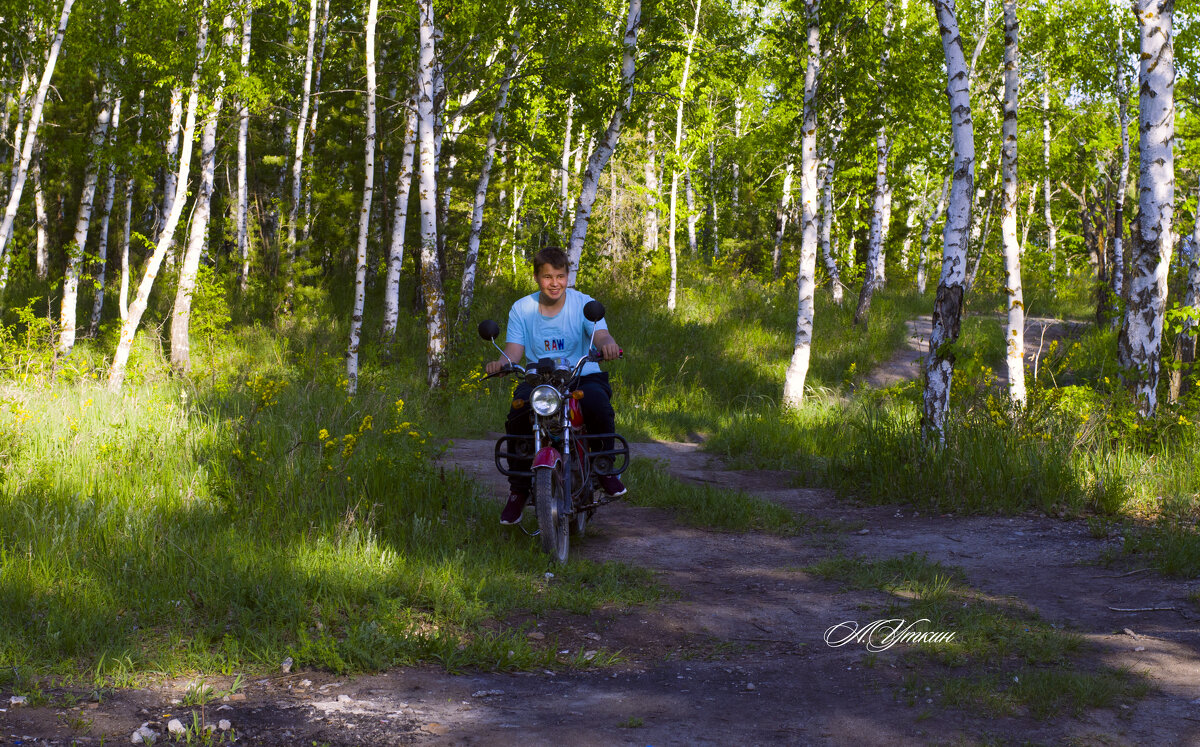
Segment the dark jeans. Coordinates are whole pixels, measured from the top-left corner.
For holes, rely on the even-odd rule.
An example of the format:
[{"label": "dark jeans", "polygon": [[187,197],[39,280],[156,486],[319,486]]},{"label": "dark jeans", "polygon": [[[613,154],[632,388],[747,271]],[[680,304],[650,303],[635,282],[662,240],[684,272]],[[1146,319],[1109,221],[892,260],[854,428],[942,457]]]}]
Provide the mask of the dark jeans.
[{"label": "dark jeans", "polygon": [[[580,402],[586,430],[594,434],[615,433],[615,415],[611,403],[612,392],[606,371],[581,377],[576,387],[584,393]],[[514,407],[510,409],[505,426],[506,433],[510,435],[533,435],[533,413],[528,401],[533,387],[526,383],[521,383],[513,391],[513,400],[523,400],[521,408]],[[509,476],[510,492],[524,494],[530,490],[530,479],[526,477]],[[509,459],[509,469],[515,471],[530,471],[532,459]],[[604,450],[613,449],[613,439],[599,439],[598,448]]]}]

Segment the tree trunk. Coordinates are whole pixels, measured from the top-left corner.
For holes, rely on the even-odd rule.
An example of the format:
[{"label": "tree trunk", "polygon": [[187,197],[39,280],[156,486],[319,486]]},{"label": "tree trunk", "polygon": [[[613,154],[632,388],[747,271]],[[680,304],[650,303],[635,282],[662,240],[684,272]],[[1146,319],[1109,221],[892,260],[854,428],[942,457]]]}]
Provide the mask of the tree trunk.
[{"label": "tree trunk", "polygon": [[1134,228],[1133,259],[1127,308],[1118,343],[1118,353],[1128,381],[1132,382],[1142,416],[1149,417],[1156,412],[1164,313],[1167,291],[1167,280],[1174,238],[1172,227],[1174,190],[1174,95],[1175,75],[1173,49],[1171,43],[1174,0],[1135,0],[1134,9],[1141,31],[1140,55],[1139,140],[1140,186],[1139,215]]},{"label": "tree trunk", "polygon": [[407,225],[407,218],[416,149],[417,125],[416,81],[405,106],[406,114],[405,118],[404,147],[399,170],[394,208],[385,287],[385,301],[382,337],[390,342],[395,337],[399,314],[399,286],[404,253],[404,242]]},{"label": "tree trunk", "polygon": [[593,206],[599,186],[600,175],[617,146],[620,134],[623,117],[630,109],[633,100],[636,51],[638,29],[641,19],[641,0],[630,0],[628,17],[623,39],[622,74],[622,99],[614,111],[604,135],[589,158],[583,179],[572,231],[567,250],[569,262],[569,286],[574,287]]},{"label": "tree trunk", "polygon": [[957,21],[954,0],[933,0],[939,24],[948,80],[947,90],[954,150],[952,182],[946,223],[943,233],[943,261],[933,314],[923,402],[923,433],[926,438],[944,444],[954,360],[952,347],[959,337],[964,292],[966,252],[971,214],[972,193],[974,185],[974,129],[971,117],[970,83]]},{"label": "tree trunk", "polygon": [[1017,237],[1018,159],[1018,120],[1020,73],[1019,24],[1016,12],[1016,0],[1003,0],[1005,32],[1004,105],[1002,161],[1003,185],[1001,228],[1005,259],[1007,303],[1006,347],[1006,361],[1009,383],[1009,394],[1013,402],[1022,406],[1027,402],[1024,369],[1024,310],[1022,289],[1020,248]]},{"label": "tree trunk", "polygon": [[649,113],[647,127],[647,157],[645,162],[644,175],[646,191],[646,204],[644,247],[647,254],[651,256],[657,253],[659,228],[658,219],[659,186],[657,180],[656,151],[656,124],[653,113]]},{"label": "tree trunk", "polygon": [[484,210],[493,161],[504,119],[510,85],[519,63],[519,30],[514,33],[511,55],[500,86],[491,126],[485,148],[481,172],[475,191],[468,245],[460,291],[460,301],[458,325],[462,330],[468,323],[474,294]]},{"label": "tree trunk", "polygon": [[170,116],[167,139],[164,145],[166,157],[166,170],[163,189],[163,200],[158,222],[156,226],[155,241],[161,235],[172,208],[176,193],[176,173],[178,162],[183,113],[183,91],[181,85],[172,86],[170,98]]},{"label": "tree trunk", "polygon": [[1049,262],[1049,268],[1052,284],[1056,273],[1057,231],[1053,219],[1051,208],[1052,194],[1050,172],[1051,148],[1050,99],[1050,73],[1043,59],[1043,81],[1042,98],[1043,118],[1042,122],[1043,130],[1043,163],[1045,176],[1043,182],[1044,220],[1047,230],[1046,246]]},{"label": "tree trunk", "polygon": [[740,97],[735,95],[734,106],[734,154],[732,166],[731,205],[731,218],[736,230],[737,220],[739,214],[740,200],[739,186],[741,174],[740,169],[740,163],[737,157],[736,143],[740,140],[742,132],[742,113],[744,104]]},{"label": "tree trunk", "polygon": [[[97,336],[105,297],[108,236],[109,225],[116,184],[116,162],[110,162],[105,187],[105,198],[101,214],[94,295],[88,335],[93,338]],[[116,136],[119,125],[122,103],[122,99],[117,97],[113,106],[112,121],[109,138],[111,147],[115,147]]]},{"label": "tree trunk", "polygon": [[683,175],[687,210],[686,221],[688,233],[689,251],[692,256],[696,255],[697,247],[697,238],[696,225],[699,218],[699,214],[695,208],[695,191],[690,169],[684,171]]},{"label": "tree trunk", "polygon": [[113,116],[112,103],[109,99],[110,87],[106,84],[101,95],[100,110],[92,135],[91,152],[85,172],[72,242],[67,248],[67,264],[64,276],[60,319],[59,354],[67,354],[72,350],[76,337],[78,287],[92,216],[101,154]]},{"label": "tree trunk", "polygon": [[447,331],[444,296],[437,250],[437,198],[434,107],[435,39],[438,32],[435,26],[432,0],[418,0],[420,16],[420,45],[418,67],[418,134],[420,146],[420,181],[419,196],[421,208],[421,286],[426,308],[428,380],[431,389],[440,385],[447,342]]},{"label": "tree trunk", "polygon": [[28,126],[21,145],[20,157],[15,166],[15,175],[3,218],[0,222],[0,263],[5,263],[6,250],[19,205],[27,172],[36,142],[46,95],[48,90],[68,23],[74,0],[65,0],[56,34],[52,40],[44,69],[30,111]]},{"label": "tree trunk", "polygon": [[563,236],[565,219],[570,210],[569,188],[570,184],[570,163],[573,113],[574,109],[574,93],[569,96],[564,133],[564,140],[561,164],[560,208],[557,225],[557,234]]},{"label": "tree trunk", "polygon": [[312,84],[317,34],[318,0],[310,0],[308,32],[303,84],[300,105],[300,113],[296,121],[293,156],[291,169],[292,191],[288,224],[287,247],[290,255],[296,255],[297,224],[301,202],[301,193],[303,182],[303,161],[305,146],[305,139],[312,96]]},{"label": "tree trunk", "polygon": [[[1116,71],[1116,92],[1118,100],[1118,112],[1117,121],[1121,134],[1121,161],[1115,205],[1112,240],[1113,252],[1112,289],[1115,299],[1122,299],[1124,291],[1124,204],[1127,190],[1130,165],[1130,148],[1129,125],[1131,119],[1128,106],[1129,93],[1125,76],[1125,57],[1123,29],[1118,29],[1118,45]],[[1114,328],[1120,323],[1115,314],[1112,321]]]},{"label": "tree trunk", "polygon": [[774,276],[777,280],[780,276],[781,264],[781,247],[786,228],[787,221],[791,208],[791,198],[794,164],[790,162],[786,166],[779,206],[776,212],[776,228],[774,240],[773,259],[773,270]]},{"label": "tree trunk", "polygon": [[42,179],[41,159],[40,154],[32,160],[31,168],[34,191],[36,230],[36,272],[38,280],[45,281],[48,277],[48,247],[49,243],[48,230],[48,220],[45,203],[45,198]]},{"label": "tree trunk", "polygon": [[[1200,311],[1200,210],[1197,210],[1188,256],[1187,284],[1182,305],[1195,313]],[[1185,317],[1180,338],[1180,362],[1186,367],[1189,374],[1197,358],[1197,321],[1190,317]]]},{"label": "tree trunk", "polygon": [[822,195],[821,220],[821,242],[824,259],[829,276],[832,299],[839,307],[843,302],[843,287],[834,249],[832,232],[835,215],[833,205],[833,181],[835,173],[836,155],[842,132],[840,122],[844,109],[844,105],[833,115],[830,130],[829,150],[823,159],[824,173],[821,182]]},{"label": "tree trunk", "polygon": [[671,271],[667,302],[667,309],[672,310],[676,309],[677,280],[677,248],[676,237],[677,215],[677,196],[680,175],[678,169],[683,137],[683,118],[687,84],[689,76],[691,59],[698,31],[702,0],[697,0],[692,31],[689,37],[676,111],[676,121],[674,147],[674,158],[671,163],[671,187],[669,201],[669,211],[668,246]]},{"label": "tree trunk", "polygon": [[[249,192],[248,157],[249,108],[244,100],[239,103],[238,117],[239,123],[237,146],[237,197],[235,219],[237,235],[237,249],[241,265],[239,281],[241,290],[245,292],[248,286],[250,255],[250,243],[248,229],[248,198]],[[242,0],[241,8],[242,18],[242,30],[240,52],[240,70],[243,76],[249,74],[253,8],[251,0]]]},{"label": "tree trunk", "polygon": [[805,0],[808,54],[805,76],[800,172],[801,242],[797,277],[798,299],[797,319],[793,353],[785,376],[782,398],[784,405],[797,408],[803,405],[804,387],[810,361],[815,303],[815,268],[818,237],[817,212],[817,92],[821,57],[819,27],[820,0]]},{"label": "tree trunk", "polygon": [[720,236],[719,231],[719,214],[717,200],[717,176],[715,150],[715,138],[710,140],[708,145],[709,167],[708,178],[709,195],[708,218],[708,237],[711,243],[713,259],[719,255]]},{"label": "tree trunk", "polygon": [[[347,353],[347,368],[348,394],[352,396],[357,393],[358,373],[358,356],[363,314],[365,306],[368,238],[374,187],[374,171],[376,136],[376,102],[377,84],[376,77],[375,36],[378,13],[378,0],[369,0],[365,33],[366,89],[365,173],[363,194],[359,217],[354,307],[351,322],[350,338]],[[425,34],[425,18],[422,17],[422,38]],[[431,6],[431,0],[425,0],[422,6]]]},{"label": "tree trunk", "polygon": [[884,48],[880,61],[878,91],[881,103],[881,116],[876,136],[875,193],[869,235],[865,270],[854,321],[855,325],[866,325],[873,293],[884,285],[885,279],[885,246],[890,220],[892,190],[888,177],[888,168],[891,146],[887,125],[887,107],[884,98],[884,82],[888,73],[890,58],[890,38],[893,27],[893,0],[886,0],[883,30]]},{"label": "tree trunk", "polygon": [[926,288],[927,267],[928,255],[928,242],[933,226],[940,218],[945,207],[953,175],[948,173],[944,180],[939,200],[933,213],[927,215],[922,231],[919,247],[918,265],[916,279],[918,293],[924,295]]},{"label": "tree trunk", "polygon": [[108,388],[117,392],[122,386],[130,353],[136,332],[149,301],[149,296],[163,260],[171,245],[171,238],[178,224],[183,208],[192,158],[199,96],[201,67],[205,57],[208,29],[207,11],[209,0],[202,0],[199,12],[196,63],[192,76],[182,140],[182,147],[176,175],[176,193],[173,199],[171,212],[157,242],[153,253],[148,260],[134,301],[123,324],[108,379]]},{"label": "tree trunk", "polygon": [[[171,320],[171,366],[178,375],[190,373],[190,321],[191,305],[199,268],[208,233],[214,187],[217,144],[216,139],[218,122],[223,102],[224,73],[219,76],[218,87],[202,129],[201,140],[199,182],[192,210],[188,243],[181,264]],[[225,46],[231,47],[233,43],[233,15],[225,14],[222,26]]]},{"label": "tree trunk", "polygon": [[[123,323],[127,318],[129,309],[128,300],[130,273],[130,245],[133,210],[133,197],[135,186],[134,176],[131,171],[125,182],[125,203],[120,263],[121,271],[118,299],[119,318]],[[140,90],[139,94],[138,115],[138,123],[135,142],[139,148],[142,135],[142,124],[144,117],[144,90]]]},{"label": "tree trunk", "polygon": [[300,241],[307,242],[311,234],[312,222],[312,172],[311,165],[315,163],[316,142],[315,138],[319,117],[321,99],[320,95],[323,65],[328,38],[328,26],[330,7],[330,0],[325,0],[322,4],[322,13],[318,31],[320,43],[314,64],[314,77],[312,89],[314,93],[311,99],[311,110],[307,125],[307,133],[305,139],[310,167],[308,171],[307,182],[303,191],[303,203],[299,236]]}]

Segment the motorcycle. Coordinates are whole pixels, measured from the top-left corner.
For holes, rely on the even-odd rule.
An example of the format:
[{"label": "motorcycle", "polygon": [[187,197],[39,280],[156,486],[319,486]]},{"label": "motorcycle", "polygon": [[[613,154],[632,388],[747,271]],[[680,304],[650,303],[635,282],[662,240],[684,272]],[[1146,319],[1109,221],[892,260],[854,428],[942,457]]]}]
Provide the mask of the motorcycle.
[{"label": "motorcycle", "polygon": [[[513,361],[496,373],[484,377],[519,375],[532,387],[529,402],[534,420],[533,435],[506,435],[497,440],[494,459],[498,470],[506,476],[531,477],[531,497],[536,509],[538,529],[532,536],[539,536],[542,549],[559,565],[567,561],[571,534],[582,537],[597,508],[615,499],[598,489],[596,480],[603,475],[621,475],[629,465],[629,443],[619,434],[590,434],[586,432],[580,402],[583,393],[576,388],[583,365],[604,360],[593,346],[589,345],[591,351],[573,364],[563,358],[542,358],[526,369]],[[503,353],[495,341],[501,331],[494,320],[484,320],[478,327],[479,335]],[[603,319],[605,310],[600,302],[593,300],[584,306],[584,317],[594,323]],[[532,460],[529,471],[512,469],[510,460]],[[600,449],[601,439],[612,439],[612,448]]]}]

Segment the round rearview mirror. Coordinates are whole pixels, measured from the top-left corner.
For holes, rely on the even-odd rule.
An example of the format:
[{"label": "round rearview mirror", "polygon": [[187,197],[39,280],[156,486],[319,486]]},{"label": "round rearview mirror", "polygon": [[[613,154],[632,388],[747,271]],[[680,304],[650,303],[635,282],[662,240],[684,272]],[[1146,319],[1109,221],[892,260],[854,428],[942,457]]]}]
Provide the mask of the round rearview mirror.
[{"label": "round rearview mirror", "polygon": [[605,317],[605,308],[603,304],[596,300],[590,300],[584,307],[583,311],[585,318],[589,321],[594,323],[599,321]]},{"label": "round rearview mirror", "polygon": [[500,329],[498,323],[490,319],[481,322],[478,327],[478,332],[481,338],[488,341],[493,341],[500,335]]}]

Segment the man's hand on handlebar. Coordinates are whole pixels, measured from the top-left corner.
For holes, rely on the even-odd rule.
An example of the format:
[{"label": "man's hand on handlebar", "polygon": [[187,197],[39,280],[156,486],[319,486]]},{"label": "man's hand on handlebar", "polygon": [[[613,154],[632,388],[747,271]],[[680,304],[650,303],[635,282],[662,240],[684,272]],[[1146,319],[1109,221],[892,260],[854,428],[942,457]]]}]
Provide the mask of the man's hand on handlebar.
[{"label": "man's hand on handlebar", "polygon": [[488,362],[485,366],[485,372],[490,376],[497,374],[510,365],[509,361],[504,358]]},{"label": "man's hand on handlebar", "polygon": [[614,342],[609,342],[602,345],[599,348],[600,357],[604,360],[613,360],[621,357],[622,351],[620,347]]}]

